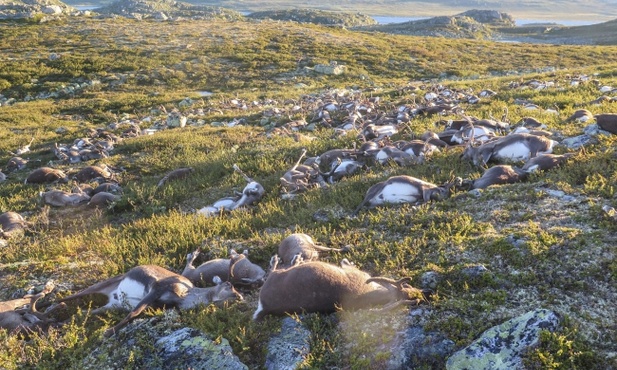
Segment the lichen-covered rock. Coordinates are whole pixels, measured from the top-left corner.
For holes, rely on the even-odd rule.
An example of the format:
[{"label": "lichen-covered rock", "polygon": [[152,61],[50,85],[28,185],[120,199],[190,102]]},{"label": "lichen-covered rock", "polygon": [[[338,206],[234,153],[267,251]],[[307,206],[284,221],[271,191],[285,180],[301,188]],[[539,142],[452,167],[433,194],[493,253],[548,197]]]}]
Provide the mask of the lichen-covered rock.
[{"label": "lichen-covered rock", "polygon": [[318,64],[314,66],[314,71],[318,73],[329,75],[339,75],[345,73],[346,69],[346,66],[342,65],[338,65],[336,62],[332,62],[328,65],[324,64]]},{"label": "lichen-covered rock", "polygon": [[42,14],[50,16],[55,16],[65,14],[71,14],[77,12],[74,8],[67,5],[58,0],[28,0],[24,1],[20,0],[14,0],[10,1],[0,1],[0,19],[30,19]]},{"label": "lichen-covered rock", "polygon": [[234,354],[227,340],[223,338],[220,344],[217,344],[197,330],[190,328],[181,328],[164,337],[160,338],[156,341],[155,346],[160,349],[160,354],[166,364],[173,364],[173,367],[178,368],[212,370],[219,369],[224,370],[247,369],[246,365],[242,364]]},{"label": "lichen-covered rock", "polygon": [[468,17],[473,19],[478,22],[495,26],[515,27],[516,23],[514,17],[506,13],[504,13],[494,10],[478,10],[474,9],[461,13],[456,16],[461,17]]},{"label": "lichen-covered rock", "polygon": [[541,329],[553,331],[558,328],[560,321],[558,316],[552,311],[545,309],[537,309],[503,323],[484,332],[481,337],[465,348],[455,353],[447,360],[446,369],[451,370],[462,370],[467,369],[471,370],[496,369],[510,370],[523,368],[521,355],[528,349],[538,343]]},{"label": "lichen-covered rock", "polygon": [[296,369],[300,363],[304,361],[310,352],[310,342],[311,334],[308,329],[304,327],[302,323],[295,320],[290,317],[283,319],[281,332],[270,339],[268,346],[268,352],[265,367],[269,370],[288,370]]},{"label": "lichen-covered rock", "polygon": [[568,149],[573,150],[579,149],[585,145],[589,145],[596,144],[598,141],[596,137],[587,134],[583,134],[575,137],[565,138],[567,139],[562,140],[561,144],[567,147]]},{"label": "lichen-covered rock", "polygon": [[168,369],[221,370],[244,370],[248,368],[234,354],[226,339],[221,339],[220,343],[216,343],[198,330],[179,326],[176,322],[177,312],[169,309],[164,315],[162,321],[159,317],[151,319],[138,319],[112,337],[103,340],[101,344],[82,361],[82,369],[123,369],[128,367],[143,369]]}]

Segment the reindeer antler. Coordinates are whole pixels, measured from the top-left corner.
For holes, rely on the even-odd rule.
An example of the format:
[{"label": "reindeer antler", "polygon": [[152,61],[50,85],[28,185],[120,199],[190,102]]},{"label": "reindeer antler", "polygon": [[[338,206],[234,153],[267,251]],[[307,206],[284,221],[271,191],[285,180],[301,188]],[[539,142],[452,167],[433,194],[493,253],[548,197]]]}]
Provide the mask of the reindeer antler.
[{"label": "reindeer antler", "polygon": [[241,170],[237,164],[233,164],[233,169],[237,172],[249,183],[253,182],[253,179],[248,176]]}]

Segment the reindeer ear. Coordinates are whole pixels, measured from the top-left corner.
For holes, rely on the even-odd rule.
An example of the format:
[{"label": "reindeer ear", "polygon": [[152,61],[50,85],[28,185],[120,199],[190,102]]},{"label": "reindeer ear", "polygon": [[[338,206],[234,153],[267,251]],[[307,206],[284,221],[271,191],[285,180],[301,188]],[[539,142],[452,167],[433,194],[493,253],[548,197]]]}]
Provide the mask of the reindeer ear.
[{"label": "reindeer ear", "polygon": [[215,275],[212,280],[215,285],[219,285],[224,282],[222,280],[218,275]]}]

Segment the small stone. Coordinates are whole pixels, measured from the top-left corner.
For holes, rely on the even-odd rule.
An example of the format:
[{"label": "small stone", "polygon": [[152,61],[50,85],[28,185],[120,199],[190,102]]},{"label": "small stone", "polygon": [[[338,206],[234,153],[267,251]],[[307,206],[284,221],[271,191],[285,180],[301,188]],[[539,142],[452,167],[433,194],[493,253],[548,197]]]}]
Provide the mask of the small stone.
[{"label": "small stone", "polygon": [[426,289],[436,289],[438,284],[439,283],[441,279],[441,275],[438,273],[434,271],[429,271],[422,274],[421,279],[421,288]]},{"label": "small stone", "polygon": [[462,273],[467,276],[472,278],[480,276],[490,272],[484,265],[477,265],[475,266],[467,267],[462,270]]}]

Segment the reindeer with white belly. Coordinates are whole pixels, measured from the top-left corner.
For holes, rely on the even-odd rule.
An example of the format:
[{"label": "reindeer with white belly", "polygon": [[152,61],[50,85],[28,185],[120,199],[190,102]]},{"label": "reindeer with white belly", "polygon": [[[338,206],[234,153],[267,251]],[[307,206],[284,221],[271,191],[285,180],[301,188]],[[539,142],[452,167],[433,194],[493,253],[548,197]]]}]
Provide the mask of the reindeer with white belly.
[{"label": "reindeer with white belly", "polygon": [[480,166],[485,166],[490,160],[503,161],[525,161],[540,154],[552,153],[553,149],[557,142],[543,136],[539,136],[525,133],[516,133],[494,139],[477,146],[474,145],[473,136],[464,151],[461,158],[472,160],[475,165]]}]

